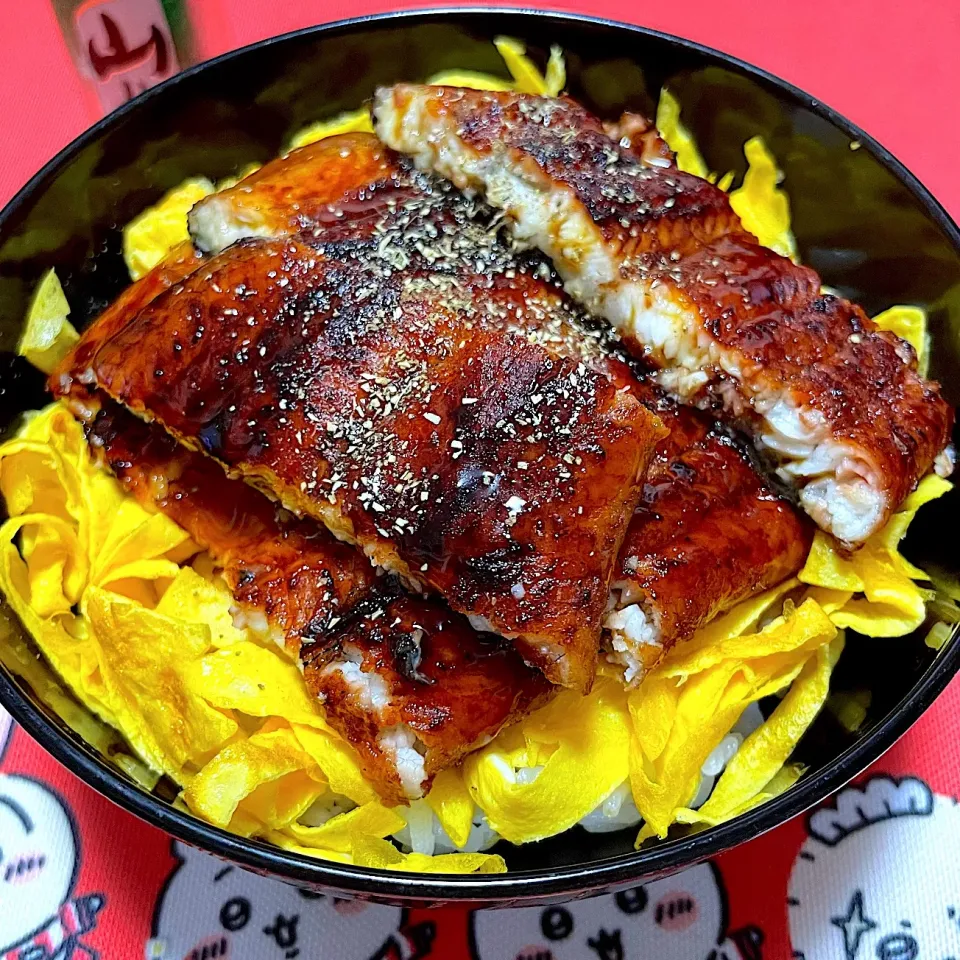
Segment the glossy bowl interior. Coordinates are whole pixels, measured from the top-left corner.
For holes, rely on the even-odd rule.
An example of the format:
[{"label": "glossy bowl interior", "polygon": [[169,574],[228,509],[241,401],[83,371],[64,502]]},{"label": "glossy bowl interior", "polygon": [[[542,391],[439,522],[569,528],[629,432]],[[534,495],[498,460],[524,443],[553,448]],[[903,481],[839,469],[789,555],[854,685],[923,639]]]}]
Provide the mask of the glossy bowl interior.
[{"label": "glossy bowl interior", "polygon": [[[119,110],[74,142],[33,179],[0,215],[0,425],[9,429],[22,411],[45,403],[41,377],[13,354],[29,294],[44,269],[56,266],[79,327],[96,315],[128,282],[120,252],[120,226],[187,176],[227,177],[248,163],[270,159],[299,126],[360,105],[378,84],[419,79],[452,66],[504,73],[491,39],[501,32],[524,39],[542,60],[550,43],[566,51],[570,93],[607,118],[629,108],[652,114],[660,87],[669,82],[712,170],[744,170],[742,144],[755,133],[763,136],[785,173],[802,260],[820,271],[826,283],[875,312],[897,302],[917,303],[929,311],[934,345],[931,374],[942,380],[951,403],[960,402],[960,235],[945,213],[906,170],[865,134],[803,93],[751,67],[691,43],[627,26],[556,14],[472,10],[417,13],[337,24],[266,41],[188,71]],[[960,661],[960,644],[955,636],[937,654],[918,636],[893,640],[851,638],[835,673],[834,689],[870,691],[867,719],[857,734],[847,733],[825,710],[796,751],[809,773],[784,796],[728,824],[634,852],[635,829],[599,836],[576,830],[562,838],[517,848],[501,844],[511,872],[503,876],[445,877],[379,872],[308,859],[222,832],[175,807],[169,784],[147,792],[87,740],[94,721],[61,690],[42,662],[33,661],[28,676],[6,656],[0,670],[0,701],[39,742],[70,769],[119,805],[180,838],[243,865],[309,886],[394,903],[434,903],[452,900],[505,904],[585,895],[669,872],[757,835],[816,803],[878,757],[913,722],[947,683]],[[909,536],[908,556],[958,572],[960,556],[947,532],[958,528],[960,494],[955,493],[924,509]],[[2,624],[12,639],[23,634],[8,609]]]}]

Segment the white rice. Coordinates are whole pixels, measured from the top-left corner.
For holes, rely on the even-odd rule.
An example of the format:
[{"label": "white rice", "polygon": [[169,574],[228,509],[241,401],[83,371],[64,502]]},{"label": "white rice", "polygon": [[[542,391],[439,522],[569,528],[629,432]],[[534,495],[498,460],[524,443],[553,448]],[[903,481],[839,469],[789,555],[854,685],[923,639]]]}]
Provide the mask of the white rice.
[{"label": "white rice", "polygon": [[[390,759],[397,771],[406,799],[420,799],[423,795],[423,785],[426,775],[423,744],[406,724],[399,724],[381,729],[376,743]],[[352,645],[345,645],[342,652],[344,659],[326,667],[325,672],[339,672],[356,698],[361,708],[377,716],[390,704],[390,692],[383,678],[374,672],[366,672],[361,669],[362,653]]]},{"label": "white rice", "polygon": [[344,645],[342,650],[343,660],[332,663],[324,668],[324,673],[340,673],[361,707],[367,711],[378,712],[388,706],[390,701],[390,694],[386,684],[382,677],[373,671],[366,672],[362,671],[362,653],[352,645]]},{"label": "white rice", "polygon": [[[479,808],[475,808],[472,829],[466,845],[456,848],[425,800],[415,800],[406,808],[395,808],[407,820],[407,825],[393,836],[404,852],[436,854],[487,850],[500,840],[500,836],[488,825],[486,816]],[[689,805],[693,809],[699,808],[709,797],[717,779],[736,754],[745,738],[763,723],[763,715],[755,703],[747,708],[734,727],[710,754],[701,769],[701,779],[697,790]],[[576,824],[591,833],[605,833],[638,826],[643,819],[633,799],[629,780],[617,787],[593,810]],[[518,784],[529,784],[535,780],[544,767],[534,766],[512,771]]]},{"label": "white rice", "polygon": [[689,805],[692,809],[697,809],[704,804],[712,792],[716,780],[737,753],[745,738],[762,725],[764,718],[757,703],[753,703],[743,713],[735,726],[721,741],[708,757],[701,769],[701,781],[699,787]]},{"label": "white rice", "polygon": [[418,800],[411,803],[408,808],[397,808],[399,813],[407,819],[407,825],[393,836],[404,852],[415,852],[429,855],[462,852],[472,853],[487,850],[500,840],[500,836],[488,825],[485,815],[475,807],[472,827],[466,843],[459,847],[454,844],[425,800]]},{"label": "white rice", "polygon": [[424,758],[417,748],[422,746],[414,733],[408,726],[401,724],[382,730],[377,739],[378,745],[392,760],[400,778],[405,795],[409,799],[414,800],[424,797],[423,782],[426,777],[425,763]]},{"label": "white rice", "polygon": [[603,833],[612,832],[638,824],[643,819],[633,799],[629,781],[625,781],[610,794],[602,803],[580,820],[578,825],[592,833]]},{"label": "white rice", "polygon": [[606,647],[605,654],[607,660],[615,665],[623,668],[623,680],[626,686],[633,686],[643,678],[645,667],[639,649],[644,646],[661,647],[660,632],[656,625],[639,604],[631,604],[607,613],[604,623]]}]

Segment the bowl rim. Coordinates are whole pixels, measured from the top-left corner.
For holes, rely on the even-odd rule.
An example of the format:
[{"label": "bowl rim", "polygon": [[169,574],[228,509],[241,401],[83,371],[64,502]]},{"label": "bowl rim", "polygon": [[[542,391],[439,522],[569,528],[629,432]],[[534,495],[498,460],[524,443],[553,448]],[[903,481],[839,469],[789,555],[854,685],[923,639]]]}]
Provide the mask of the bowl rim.
[{"label": "bowl rim", "polygon": [[[823,801],[881,757],[921,716],[960,669],[960,637],[954,636],[915,684],[877,726],[822,769],[775,798],[726,823],[654,847],[580,865],[511,871],[505,874],[471,875],[411,873],[352,866],[300,855],[266,843],[234,835],[148,794],[98,757],[79,738],[56,727],[6,672],[0,668],[0,701],[17,723],[63,766],[116,805],[179,840],[260,873],[361,898],[402,905],[458,903],[480,906],[507,903],[521,905],[595,894],[677,871],[720,853],[779,826]],[[797,102],[860,144],[908,190],[947,237],[960,258],[960,229],[937,199],[889,150],[830,106],[770,72],[717,49],[664,32],[607,18],[560,10],[470,5],[430,7],[365,15],[302,28],[249,44],[192,66],[132,99],[88,128],[48,161],[0,211],[0,235],[38,190],[82,150],[133,111],[198,73],[253,52],[306,36],[352,31],[395,21],[463,20],[492,15],[518,20],[529,17],[637,33],[714,60]]]}]

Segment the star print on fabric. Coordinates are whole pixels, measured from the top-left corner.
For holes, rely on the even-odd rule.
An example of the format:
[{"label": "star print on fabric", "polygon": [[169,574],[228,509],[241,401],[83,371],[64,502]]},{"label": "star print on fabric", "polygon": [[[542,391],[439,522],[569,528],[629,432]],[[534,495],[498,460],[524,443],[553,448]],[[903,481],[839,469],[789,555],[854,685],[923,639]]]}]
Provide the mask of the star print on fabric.
[{"label": "star print on fabric", "polygon": [[852,895],[848,904],[846,916],[831,917],[831,923],[842,931],[844,938],[846,960],[855,960],[861,939],[864,934],[875,928],[877,924],[863,913],[863,896],[862,891],[858,889]]}]

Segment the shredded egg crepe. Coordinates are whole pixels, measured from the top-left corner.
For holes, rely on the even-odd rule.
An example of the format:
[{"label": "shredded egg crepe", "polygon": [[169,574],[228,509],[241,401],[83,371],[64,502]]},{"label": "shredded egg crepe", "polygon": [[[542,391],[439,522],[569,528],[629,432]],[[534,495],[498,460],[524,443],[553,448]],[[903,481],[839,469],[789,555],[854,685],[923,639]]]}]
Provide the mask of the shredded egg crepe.
[{"label": "shredded egg crepe", "polygon": [[787,194],[779,187],[782,177],[774,158],[760,137],[752,137],[743,147],[748,166],[741,186],[730,193],[730,203],[746,229],[755,235],[761,244],[786,257],[796,260],[797,252],[795,239],[791,230],[789,200]]},{"label": "shredded egg crepe", "polygon": [[[29,415],[18,433],[0,447],[0,487],[9,517],[0,529],[0,589],[48,661],[81,703],[121,735],[150,770],[179,784],[186,807],[212,824],[303,855],[391,870],[446,873],[503,872],[503,858],[476,850],[500,837],[517,844],[555,836],[612,808],[614,826],[644,821],[636,843],[666,835],[673,824],[705,826],[725,821],[788,789],[804,772],[790,755],[828,698],[831,672],[843,648],[845,629],[876,637],[903,636],[922,625],[932,593],[926,574],[902,557],[898,547],[919,507],[950,489],[946,480],[928,476],[884,528],[853,556],[845,557],[819,532],[800,576],[733,608],[667,654],[636,690],[626,691],[613,669],[603,665],[590,695],[562,691],[551,703],[504,731],[457,767],[439,773],[427,797],[408,808],[386,808],[363,777],[353,748],[327,725],[322,707],[309,693],[296,663],[276,646],[262,644],[234,622],[232,596],[207,557],[172,520],[144,509],[94,463],[81,429],[62,403]],[[757,137],[745,145],[748,173],[730,199],[745,224],[768,246],[795,257],[787,200],[774,158]],[[132,278],[138,278],[187,236],[186,217],[190,205],[216,188],[198,178],[175,189],[124,229],[124,251]],[[51,272],[31,306],[20,351],[43,370],[76,341],[60,285]],[[542,76],[517,41],[495,41],[513,79],[450,71],[432,82],[557,95],[566,81],[562,55],[556,48]],[[682,168],[703,176],[710,174],[680,118],[678,102],[664,90],[656,121]],[[922,364],[927,354],[926,318],[916,307],[891,307],[875,320],[912,343]],[[310,126],[291,140],[290,148],[345,131],[371,129],[366,110]],[[30,659],[14,635],[0,639],[6,664],[29,671]],[[413,837],[414,852],[403,853],[390,838]],[[120,754],[116,762],[133,772],[138,761]],[[756,721],[733,734],[753,710]]]},{"label": "shredded egg crepe", "polygon": [[[760,137],[756,136],[745,142],[744,153],[748,165],[741,186],[729,193],[731,205],[747,229],[756,236],[760,243],[782,255],[797,260],[796,242],[791,229],[789,198],[779,185],[783,178],[775,159]],[[656,125],[666,143],[675,154],[679,169],[716,183],[721,189],[728,190],[735,179],[731,171],[719,178],[716,173],[710,171],[691,134],[680,119],[680,104],[668,89],[662,89],[657,109]]]},{"label": "shredded egg crepe", "polygon": [[655,125],[661,136],[676,156],[676,162],[679,169],[717,184],[720,189],[728,190],[734,179],[734,172],[728,172],[721,177],[710,170],[701,154],[693,136],[680,119],[680,103],[668,89],[664,88],[661,92],[657,107]]},{"label": "shredded egg crepe", "polygon": [[705,179],[714,178],[704,160],[692,135],[680,119],[680,104],[676,97],[665,87],[661,92],[656,111],[655,125],[661,136],[676,156],[676,163],[680,170]]},{"label": "shredded egg crepe", "polygon": [[159,202],[146,210],[133,220],[123,229],[123,254],[125,263],[132,279],[137,280],[156,266],[172,248],[189,239],[187,227],[187,215],[194,204],[214,192],[214,185],[209,179],[201,177],[189,179],[166,193]]},{"label": "shredded egg crepe", "polygon": [[50,268],[42,277],[31,299],[22,336],[18,345],[18,353],[43,372],[49,374],[77,342],[80,337],[68,319],[70,308],[54,270]]},{"label": "shredded egg crepe", "polygon": [[[428,78],[425,83],[437,85],[465,87],[473,89],[498,91],[513,90],[523,93],[558,97],[566,84],[566,73],[563,55],[559,47],[552,47],[545,73],[541,74],[534,62],[527,56],[524,44],[518,40],[506,37],[498,37],[493,41],[511,76],[511,80],[490,74],[464,70],[443,71]],[[287,144],[286,152],[330,136],[353,132],[373,132],[372,120],[368,107],[342,113],[335,117],[309,125],[296,133]]]}]

